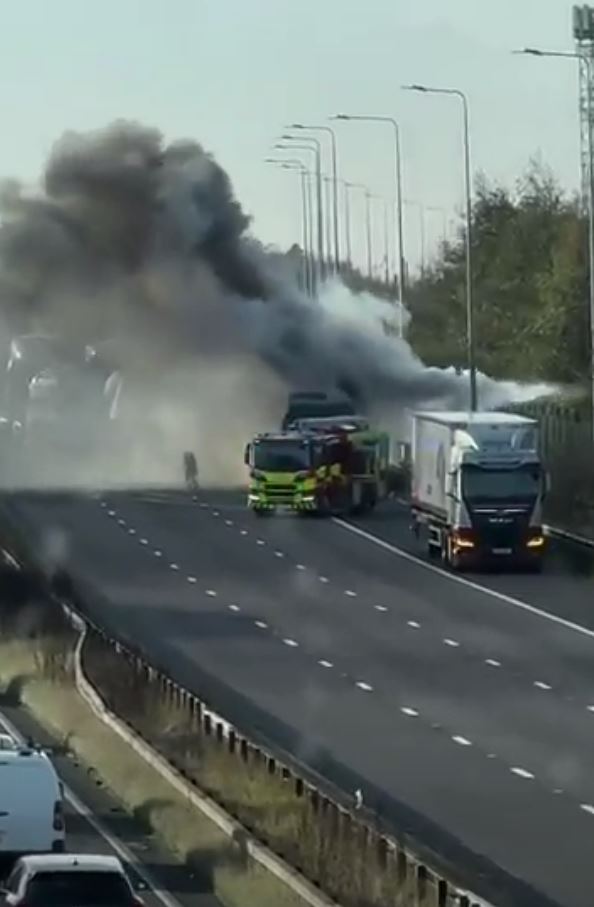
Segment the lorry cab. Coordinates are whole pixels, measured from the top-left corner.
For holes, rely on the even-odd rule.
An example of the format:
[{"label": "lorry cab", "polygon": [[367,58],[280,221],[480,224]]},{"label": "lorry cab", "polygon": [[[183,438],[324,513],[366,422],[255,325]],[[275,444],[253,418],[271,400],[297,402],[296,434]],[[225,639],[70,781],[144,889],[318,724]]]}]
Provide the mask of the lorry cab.
[{"label": "lorry cab", "polygon": [[438,553],[453,567],[475,566],[504,560],[539,570],[545,548],[542,507],[547,488],[547,476],[538,451],[538,426],[534,420],[508,413],[464,413],[416,413],[413,424],[412,467],[412,513],[415,532],[422,525],[427,528],[430,553]]}]

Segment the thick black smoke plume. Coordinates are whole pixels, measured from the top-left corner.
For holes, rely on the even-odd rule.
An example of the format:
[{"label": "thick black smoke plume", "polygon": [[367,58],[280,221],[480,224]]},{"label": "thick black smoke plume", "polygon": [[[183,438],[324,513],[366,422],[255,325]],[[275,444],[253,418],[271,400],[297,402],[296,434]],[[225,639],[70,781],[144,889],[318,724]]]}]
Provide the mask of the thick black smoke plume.
[{"label": "thick black smoke plume", "polygon": [[32,193],[14,183],[6,183],[0,195],[0,312],[7,337],[20,333],[49,333],[76,345],[93,344],[100,350],[107,369],[155,380],[181,363],[199,359],[203,377],[205,364],[256,356],[289,387],[342,389],[363,403],[466,402],[467,381],[449,371],[425,368],[403,342],[396,341],[358,315],[351,294],[339,285],[328,290],[334,304],[314,303],[302,296],[294,282],[248,233],[248,220],[234,196],[228,176],[200,144],[189,141],[167,144],[157,130],[128,122],[118,122],[96,133],[66,133],[51,152],[40,191]]}]

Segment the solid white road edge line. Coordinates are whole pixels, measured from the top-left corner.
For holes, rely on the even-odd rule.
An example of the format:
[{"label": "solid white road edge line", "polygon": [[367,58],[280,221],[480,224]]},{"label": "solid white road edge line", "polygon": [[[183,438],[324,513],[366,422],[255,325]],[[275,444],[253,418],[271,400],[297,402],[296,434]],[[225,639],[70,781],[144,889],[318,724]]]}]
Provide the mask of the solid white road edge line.
[{"label": "solid white road edge line", "polygon": [[[161,888],[158,883],[125,843],[111,833],[92,811],[68,786],[64,784],[64,794],[67,801],[79,815],[83,817],[94,830],[119,857],[124,862],[131,866],[147,888],[147,893],[154,896],[166,907],[181,907],[180,902]],[[18,730],[4,714],[0,711],[0,722],[8,733],[20,744],[24,744],[25,740]]]},{"label": "solid white road edge line", "polygon": [[467,587],[490,597],[496,600],[556,624],[562,627],[590,638],[594,640],[594,631],[579,624],[541,609],[528,603],[455,574],[451,573],[412,554],[340,518],[333,517],[332,522],[344,529],[370,542],[400,558],[423,568],[453,582]]}]

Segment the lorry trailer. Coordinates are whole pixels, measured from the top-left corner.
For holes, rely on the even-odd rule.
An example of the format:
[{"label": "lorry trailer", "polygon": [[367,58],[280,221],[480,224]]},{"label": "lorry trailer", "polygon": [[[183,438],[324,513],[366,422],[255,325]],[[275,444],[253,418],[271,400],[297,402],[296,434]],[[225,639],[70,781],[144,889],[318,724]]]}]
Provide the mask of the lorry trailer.
[{"label": "lorry trailer", "polygon": [[541,569],[546,546],[543,530],[542,508],[547,486],[547,477],[538,451],[538,425],[536,420],[513,414],[493,412],[418,412],[413,414],[411,454],[411,514],[413,531],[426,542],[430,556],[439,557],[454,569],[474,568],[499,562],[513,563],[534,570]]}]

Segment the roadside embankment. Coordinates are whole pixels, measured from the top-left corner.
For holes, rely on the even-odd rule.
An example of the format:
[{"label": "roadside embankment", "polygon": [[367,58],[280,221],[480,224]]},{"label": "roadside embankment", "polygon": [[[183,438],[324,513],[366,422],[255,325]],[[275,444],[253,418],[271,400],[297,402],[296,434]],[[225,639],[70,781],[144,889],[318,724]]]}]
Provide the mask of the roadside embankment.
[{"label": "roadside embankment", "polygon": [[177,686],[166,673],[146,661],[142,653],[87,619],[83,594],[64,576],[53,582],[51,595],[23,538],[11,533],[8,520],[0,529],[2,540],[32,580],[21,585],[21,595],[6,598],[0,609],[0,678],[8,696],[25,704],[79,759],[94,767],[110,789],[163,838],[169,849],[191,864],[206,886],[231,907],[251,907],[252,903],[289,906],[306,903],[316,906],[334,901],[348,907],[396,905],[436,907],[470,904],[458,873],[431,870],[432,859],[416,857],[410,842],[395,840],[344,795],[333,791],[278,753],[250,739],[195,693]]}]

